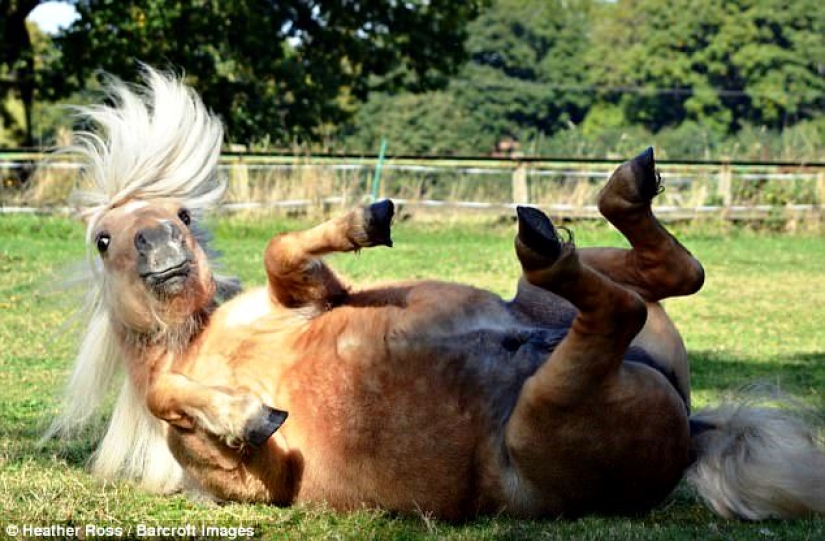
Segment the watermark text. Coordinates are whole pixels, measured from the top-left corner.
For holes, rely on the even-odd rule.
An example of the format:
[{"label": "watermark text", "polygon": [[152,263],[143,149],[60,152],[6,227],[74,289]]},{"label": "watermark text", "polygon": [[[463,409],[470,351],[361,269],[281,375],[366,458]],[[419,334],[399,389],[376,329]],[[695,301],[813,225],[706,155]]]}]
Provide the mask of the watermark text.
[{"label": "watermark text", "polygon": [[59,539],[91,539],[98,538],[113,539],[121,538],[156,539],[186,537],[226,539],[248,539],[255,537],[255,528],[250,526],[224,526],[201,524],[168,525],[148,524],[120,525],[115,526],[94,524],[76,525],[66,525],[62,524],[44,525],[10,523],[4,526],[4,531],[7,536],[14,539],[52,538]]}]

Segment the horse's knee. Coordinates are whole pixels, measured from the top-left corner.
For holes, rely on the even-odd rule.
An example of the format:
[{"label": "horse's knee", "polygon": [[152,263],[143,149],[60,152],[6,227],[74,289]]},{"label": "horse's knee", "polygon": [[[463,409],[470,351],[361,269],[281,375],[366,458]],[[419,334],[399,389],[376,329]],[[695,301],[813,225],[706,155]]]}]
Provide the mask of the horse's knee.
[{"label": "horse's knee", "polygon": [[660,250],[631,250],[629,263],[643,279],[640,280],[651,293],[651,300],[657,300],[670,297],[691,295],[699,291],[703,286],[705,279],[704,269],[700,262],[694,257],[674,238],[669,238]]},{"label": "horse's knee", "polygon": [[295,241],[293,233],[283,233],[274,236],[270,239],[264,253],[264,262],[267,273],[270,277],[283,275],[290,272],[304,255],[299,251]]},{"label": "horse's knee", "polygon": [[271,299],[274,303],[289,308],[301,308],[312,306],[323,309],[339,304],[348,294],[347,288],[334,273],[320,258],[309,255],[300,248],[296,239],[289,234],[276,236],[270,241],[266,251],[265,264],[268,280],[268,288]]},{"label": "horse's knee", "polygon": [[581,341],[599,344],[606,338],[612,344],[619,348],[626,348],[629,343],[642,329],[646,323],[648,312],[647,303],[636,292],[609,281],[605,287],[593,289],[590,293],[586,309],[581,309],[571,325],[571,329]]}]

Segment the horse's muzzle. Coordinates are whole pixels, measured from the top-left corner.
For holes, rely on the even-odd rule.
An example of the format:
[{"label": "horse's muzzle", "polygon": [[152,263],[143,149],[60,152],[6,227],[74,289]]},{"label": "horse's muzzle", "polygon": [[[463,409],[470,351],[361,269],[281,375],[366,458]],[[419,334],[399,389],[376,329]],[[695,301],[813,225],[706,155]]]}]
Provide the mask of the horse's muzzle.
[{"label": "horse's muzzle", "polygon": [[161,295],[172,295],[180,293],[184,288],[193,270],[193,254],[186,244],[183,234],[177,226],[171,222],[165,221],[154,227],[141,229],[135,235],[134,243],[138,253],[137,271],[144,283],[154,292]]},{"label": "horse's muzzle", "polygon": [[141,275],[144,281],[150,288],[159,293],[174,294],[181,291],[190,275],[192,265],[190,261],[186,260],[180,264],[161,271],[144,274]]}]

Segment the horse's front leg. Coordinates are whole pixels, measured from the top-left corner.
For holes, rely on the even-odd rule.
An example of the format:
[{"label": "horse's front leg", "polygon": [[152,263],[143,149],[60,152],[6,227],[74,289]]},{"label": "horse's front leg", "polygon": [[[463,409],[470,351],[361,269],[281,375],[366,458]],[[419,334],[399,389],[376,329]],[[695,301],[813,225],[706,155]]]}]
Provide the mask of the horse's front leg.
[{"label": "horse's front leg", "polygon": [[280,427],[287,417],[287,413],[267,406],[253,394],[223,391],[219,388],[201,384],[180,373],[166,372],[155,377],[147,392],[147,406],[152,414],[178,428],[188,430],[199,428],[219,438],[232,448],[244,444],[260,446]]},{"label": "horse's front leg", "polygon": [[380,245],[391,246],[390,226],[394,211],[393,203],[388,200],[383,200],[328,221],[308,230],[281,234],[271,240],[266,250],[265,259],[270,294],[276,302],[289,308],[311,307],[328,308],[341,302],[347,293],[347,287],[319,258],[331,252],[349,252]]}]

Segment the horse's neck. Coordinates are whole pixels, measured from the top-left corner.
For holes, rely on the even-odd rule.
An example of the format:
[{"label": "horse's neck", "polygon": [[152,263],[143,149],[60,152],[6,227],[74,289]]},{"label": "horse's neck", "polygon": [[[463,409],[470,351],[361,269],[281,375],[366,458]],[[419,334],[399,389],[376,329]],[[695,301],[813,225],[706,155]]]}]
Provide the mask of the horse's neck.
[{"label": "horse's neck", "polygon": [[139,332],[114,322],[114,326],[129,374],[137,389],[146,389],[154,374],[168,371],[177,359],[183,358],[202,333],[209,321],[213,308],[209,307],[194,314],[178,326],[154,329],[147,332]]}]

